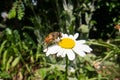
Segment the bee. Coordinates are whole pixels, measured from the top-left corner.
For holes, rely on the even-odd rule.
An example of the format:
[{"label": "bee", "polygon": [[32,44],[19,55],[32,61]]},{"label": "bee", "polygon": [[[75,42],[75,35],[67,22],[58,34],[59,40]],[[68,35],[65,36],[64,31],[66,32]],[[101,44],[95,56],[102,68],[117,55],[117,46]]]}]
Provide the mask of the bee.
[{"label": "bee", "polygon": [[45,37],[44,42],[45,44],[50,45],[52,43],[57,43],[60,39],[62,37],[62,33],[60,32],[52,32],[48,34],[49,35]]},{"label": "bee", "polygon": [[114,27],[116,29],[120,29],[120,24],[119,24]]},{"label": "bee", "polygon": [[118,30],[120,33],[120,24],[119,24],[115,26],[113,27]]}]

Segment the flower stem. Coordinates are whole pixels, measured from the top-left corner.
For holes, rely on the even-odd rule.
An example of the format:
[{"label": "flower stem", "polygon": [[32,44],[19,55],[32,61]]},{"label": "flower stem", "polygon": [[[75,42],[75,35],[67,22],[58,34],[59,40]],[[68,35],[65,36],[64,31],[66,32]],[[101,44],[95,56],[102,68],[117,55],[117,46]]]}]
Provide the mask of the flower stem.
[{"label": "flower stem", "polygon": [[67,79],[68,73],[68,57],[67,54],[65,60],[66,58],[66,64],[65,71],[66,69],[65,76],[65,80],[69,80]]}]

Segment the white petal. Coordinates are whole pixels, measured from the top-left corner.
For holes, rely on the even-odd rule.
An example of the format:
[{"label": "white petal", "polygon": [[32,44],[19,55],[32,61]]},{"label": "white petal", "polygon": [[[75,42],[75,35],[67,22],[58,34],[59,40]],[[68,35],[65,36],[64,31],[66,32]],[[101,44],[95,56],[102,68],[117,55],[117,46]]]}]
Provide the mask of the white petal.
[{"label": "white petal", "polygon": [[62,34],[63,37],[64,35],[64,33],[60,33]]},{"label": "white petal", "polygon": [[82,56],[82,57],[86,55],[84,52],[85,51],[83,51],[78,47],[74,47],[73,50],[75,52],[81,56]]},{"label": "white petal", "polygon": [[81,49],[83,51],[87,52],[91,52],[93,50],[87,45],[82,43],[85,43],[85,40],[80,40],[82,41],[76,41],[76,47],[80,47],[78,48]]},{"label": "white petal", "polygon": [[47,48],[43,50],[43,52],[47,52]]},{"label": "white petal", "polygon": [[67,53],[67,49],[64,49],[63,47],[63,52],[61,56],[61,57],[65,57]]},{"label": "white petal", "polygon": [[84,57],[86,54],[82,51],[79,53],[78,54],[82,57]]},{"label": "white petal", "polygon": [[78,46],[80,50],[87,52],[91,52],[93,50],[87,45],[78,45],[77,48]]},{"label": "white petal", "polygon": [[64,51],[61,47],[57,54],[57,56],[61,56],[63,53]]},{"label": "white petal", "polygon": [[74,60],[75,58],[75,53],[70,49],[68,50],[67,51],[67,55],[69,60]]},{"label": "white petal", "polygon": [[48,47],[48,49],[46,53],[46,57],[47,56],[51,54],[54,54],[58,52],[60,48],[58,45],[56,45]]},{"label": "white petal", "polygon": [[76,44],[83,44],[87,41],[83,40],[78,40],[77,39]]},{"label": "white petal", "polygon": [[66,34],[65,33],[62,37],[62,38],[67,37],[69,36]]},{"label": "white petal", "polygon": [[74,39],[77,39],[79,35],[79,33],[77,33],[74,35]]},{"label": "white petal", "polygon": [[69,39],[70,38],[74,39],[74,36],[73,35],[69,35]]}]

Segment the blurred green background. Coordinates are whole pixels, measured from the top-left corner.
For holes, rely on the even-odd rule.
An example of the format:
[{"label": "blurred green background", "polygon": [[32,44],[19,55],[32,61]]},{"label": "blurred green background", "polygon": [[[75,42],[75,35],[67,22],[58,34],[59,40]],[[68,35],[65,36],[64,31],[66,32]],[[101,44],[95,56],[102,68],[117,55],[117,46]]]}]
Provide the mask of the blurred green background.
[{"label": "blurred green background", "polygon": [[[56,56],[52,56],[46,57],[45,53],[43,53],[44,45],[44,38],[51,32],[57,31],[70,34],[80,33],[79,39],[83,39],[87,40],[87,44],[91,46],[93,50],[92,54],[88,54],[85,58],[77,57],[75,61],[69,61],[69,69],[68,80],[119,80],[120,78],[120,42],[120,1],[118,0],[0,0],[0,14],[1,12],[0,21],[0,79],[9,80],[65,80],[65,70],[64,68],[65,64],[65,60],[61,58],[56,58]],[[71,68],[74,69],[74,72],[71,71]],[[115,28],[117,24],[119,27]]]}]

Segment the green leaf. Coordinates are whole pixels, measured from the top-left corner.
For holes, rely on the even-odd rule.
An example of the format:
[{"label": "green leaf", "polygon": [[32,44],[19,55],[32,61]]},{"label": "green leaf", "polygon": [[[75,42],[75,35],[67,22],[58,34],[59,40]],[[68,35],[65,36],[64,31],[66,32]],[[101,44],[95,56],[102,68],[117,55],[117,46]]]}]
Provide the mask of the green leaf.
[{"label": "green leaf", "polygon": [[89,28],[88,25],[83,24],[78,28],[78,32],[79,31],[83,33],[88,33],[89,32]]},{"label": "green leaf", "polygon": [[4,80],[2,79],[1,78],[10,78],[10,76],[8,72],[4,71],[2,72],[0,71],[0,80]]},{"label": "green leaf", "polygon": [[6,39],[5,41],[3,41],[0,47],[0,56],[2,52],[5,44],[7,41]]},{"label": "green leaf", "polygon": [[11,19],[16,17],[16,7],[13,7],[8,14],[8,18]]},{"label": "green leaf", "polygon": [[13,47],[13,50],[15,54],[18,54],[19,52],[17,48]]},{"label": "green leaf", "polygon": [[6,66],[6,70],[7,72],[10,67],[10,64],[12,61],[13,60],[13,56],[10,56],[10,57],[7,62]]},{"label": "green leaf", "polygon": [[43,80],[45,78],[48,70],[47,68],[43,68],[39,70],[39,72]]},{"label": "green leaf", "polygon": [[26,50],[28,50],[28,46],[24,43],[26,42],[22,42],[22,47]]},{"label": "green leaf", "polygon": [[18,5],[17,9],[18,15],[19,16],[17,16],[19,20],[23,20],[22,19],[24,15],[24,7],[22,3],[19,5]]},{"label": "green leaf", "polygon": [[78,78],[78,80],[87,80],[89,78],[84,74],[80,74]]},{"label": "green leaf", "polygon": [[88,65],[86,65],[88,66],[84,67],[90,71],[95,71],[95,70],[92,66]]},{"label": "green leaf", "polygon": [[16,17],[16,13],[17,3],[16,1],[13,5],[12,9],[9,11],[8,15],[8,19],[11,19]]},{"label": "green leaf", "polygon": [[3,57],[3,61],[2,62],[4,66],[6,65],[7,57],[7,51],[8,53],[7,49],[5,52],[4,50]]},{"label": "green leaf", "polygon": [[12,63],[11,67],[15,67],[19,62],[20,61],[20,57],[17,57],[17,59],[16,57]]}]

